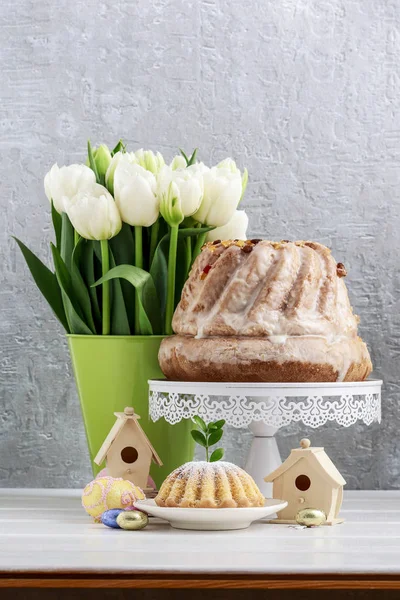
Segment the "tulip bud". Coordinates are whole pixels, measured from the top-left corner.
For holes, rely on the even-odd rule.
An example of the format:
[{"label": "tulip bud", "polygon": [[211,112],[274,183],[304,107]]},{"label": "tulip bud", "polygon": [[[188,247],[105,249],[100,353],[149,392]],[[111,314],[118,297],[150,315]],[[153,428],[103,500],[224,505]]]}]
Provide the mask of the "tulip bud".
[{"label": "tulip bud", "polygon": [[160,211],[164,219],[171,227],[178,226],[183,221],[184,217],[181,206],[178,186],[172,181],[168,184],[168,188],[160,195]]},{"label": "tulip bud", "polygon": [[246,233],[249,221],[247,214],[244,210],[236,210],[229,222],[220,227],[218,227],[208,232],[207,237],[207,241],[236,239],[245,240],[247,239]]},{"label": "tulip bud", "polygon": [[174,170],[179,169],[183,169],[187,166],[185,158],[181,155],[175,155],[173,159],[170,164],[171,169]]},{"label": "tulip bud", "polygon": [[153,174],[139,165],[130,161],[132,157],[128,157],[124,154],[122,159],[119,160],[114,172],[113,179],[114,197],[123,221],[133,226],[142,226],[149,227],[157,220],[159,213],[159,202],[156,196],[156,180]]},{"label": "tulip bud", "polygon": [[164,166],[159,175],[157,193],[160,200],[160,210],[162,215],[169,224],[179,224],[184,218],[192,215],[199,208],[203,195],[203,182],[201,173],[196,168],[190,167],[183,169],[178,169],[174,170],[170,167]]},{"label": "tulip bud", "polygon": [[95,151],[94,149],[93,155],[95,162],[100,181],[104,181],[105,179],[106,173],[112,159],[111,153],[106,145],[102,144]]},{"label": "tulip bud", "polygon": [[50,202],[52,202],[55,208],[58,213],[66,212],[66,206],[73,196],[74,196],[80,191],[90,188],[96,181],[94,172],[88,167],[82,164],[74,164],[67,166],[58,167],[56,162],[44,178],[44,186],[46,195]]},{"label": "tulip bud", "polygon": [[[229,169],[232,173],[236,173],[237,171],[240,175],[240,171],[237,167],[235,161],[231,158],[226,158],[217,165],[218,169],[219,168]],[[242,192],[240,200],[241,199],[242,199],[246,189],[248,181],[248,172],[246,168],[245,168],[242,176]]]},{"label": "tulip bud", "polygon": [[198,221],[206,225],[218,227],[225,225],[232,217],[239,203],[242,193],[242,180],[239,170],[233,171],[231,169],[222,167],[214,167],[211,169],[203,170],[204,196],[199,210],[192,216]]},{"label": "tulip bud", "polygon": [[151,172],[155,175],[161,170],[165,163],[163,156],[158,151],[155,155],[152,151],[140,149],[133,153],[137,163],[138,164],[145,169]]},{"label": "tulip bud", "polygon": [[118,234],[122,225],[120,216],[116,205],[113,198],[106,188],[96,183],[90,188],[85,190],[81,190],[68,202],[67,214],[75,230],[84,238],[91,240],[106,240],[111,238]]},{"label": "tulip bud", "polygon": [[127,154],[117,151],[114,155],[111,160],[106,172],[105,179],[105,184],[109,192],[112,194],[114,193],[114,176],[116,168],[120,161],[123,157],[127,160]]}]

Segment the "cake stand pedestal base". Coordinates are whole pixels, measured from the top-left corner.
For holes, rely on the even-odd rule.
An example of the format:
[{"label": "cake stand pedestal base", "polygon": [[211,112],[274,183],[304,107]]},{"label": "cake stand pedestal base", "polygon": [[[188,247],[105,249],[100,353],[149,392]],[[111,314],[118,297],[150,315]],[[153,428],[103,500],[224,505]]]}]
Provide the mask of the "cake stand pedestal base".
[{"label": "cake stand pedestal base", "polygon": [[381,421],[381,380],[368,380],[363,382],[345,383],[233,383],[179,382],[164,380],[149,380],[149,412],[153,422],[164,417],[171,425],[197,415],[208,422],[223,419],[235,428],[249,427],[254,437],[246,463],[245,469],[254,479],[263,494],[269,498],[272,494],[271,484],[264,483],[264,478],[281,464],[281,459],[274,435],[279,429],[293,422],[301,422],[306,427],[316,428],[328,422],[335,422],[345,428],[361,420],[366,425]]},{"label": "cake stand pedestal base", "polygon": [[277,428],[267,425],[263,422],[258,422],[254,421],[248,426],[254,435],[244,468],[253,478],[257,482],[258,486],[265,497],[272,497],[272,483],[268,483],[264,482],[264,477],[269,473],[275,470],[282,462],[275,436]]}]

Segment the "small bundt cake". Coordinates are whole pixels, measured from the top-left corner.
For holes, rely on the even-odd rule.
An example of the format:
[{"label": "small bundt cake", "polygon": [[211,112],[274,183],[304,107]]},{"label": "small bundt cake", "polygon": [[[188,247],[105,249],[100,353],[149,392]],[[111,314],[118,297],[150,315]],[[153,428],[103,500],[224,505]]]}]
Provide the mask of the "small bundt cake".
[{"label": "small bundt cake", "polygon": [[311,241],[275,242],[258,240],[236,241],[208,242],[194,263],[173,318],[173,328],[176,335],[164,339],[160,347],[159,360],[163,372],[169,379],[189,381],[272,382],[307,382],[362,381],[370,374],[372,367],[367,347],[357,334],[358,317],[353,314],[344,280],[346,273],[344,265],[335,261],[327,247]]},{"label": "small bundt cake", "polygon": [[232,463],[219,461],[220,462],[189,462],[179,467],[170,474],[163,483],[155,499],[156,505],[164,507],[197,508],[227,508],[250,507],[264,507],[264,498],[251,476],[242,469]]}]

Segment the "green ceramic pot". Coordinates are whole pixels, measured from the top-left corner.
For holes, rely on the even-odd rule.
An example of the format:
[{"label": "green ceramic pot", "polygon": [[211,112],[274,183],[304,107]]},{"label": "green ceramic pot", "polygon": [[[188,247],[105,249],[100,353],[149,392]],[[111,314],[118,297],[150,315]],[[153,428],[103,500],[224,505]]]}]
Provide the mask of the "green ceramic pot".
[{"label": "green ceramic pot", "polygon": [[191,421],[186,419],[175,425],[169,425],[163,418],[154,424],[150,419],[148,413],[148,379],[163,378],[158,362],[158,352],[163,336],[109,336],[67,335],[81,405],[93,471],[96,475],[101,468],[94,464],[93,460],[115,421],[114,411],[123,411],[126,406],[132,406],[141,417],[140,423],[164,464],[161,468],[153,464],[151,470],[151,474],[158,487],[172,470],[193,458],[194,448],[190,432],[193,427]]}]

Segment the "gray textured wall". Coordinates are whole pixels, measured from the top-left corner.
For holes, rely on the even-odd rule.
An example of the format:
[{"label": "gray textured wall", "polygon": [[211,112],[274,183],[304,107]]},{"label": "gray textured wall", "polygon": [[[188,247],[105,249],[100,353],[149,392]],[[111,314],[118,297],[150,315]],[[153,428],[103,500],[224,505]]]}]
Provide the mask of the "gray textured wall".
[{"label": "gray textured wall", "polygon": [[[35,287],[10,235],[15,234],[47,259],[50,230],[47,201],[42,190],[42,176],[56,159],[60,164],[82,160],[87,138],[110,143],[123,135],[132,147],[151,147],[172,156],[178,146],[200,148],[201,159],[212,162],[230,155],[249,168],[250,180],[245,205],[250,215],[251,234],[273,238],[314,238],[332,247],[335,255],[349,269],[348,283],[354,308],[362,317],[361,331],[371,349],[376,371],[385,381],[383,424],[370,427],[355,426],[345,431],[331,426],[310,433],[315,443],[324,443],[352,488],[397,488],[400,472],[400,446],[398,430],[400,331],[400,282],[398,257],[400,249],[400,113],[400,3],[391,0],[224,0],[17,0],[3,0],[0,6],[1,115],[0,342],[0,486],[80,486],[90,478],[89,461],[70,362],[62,331]],[[229,431],[228,458],[241,462],[250,441],[246,431]],[[295,426],[282,431],[278,439],[284,456],[307,430]]]}]

